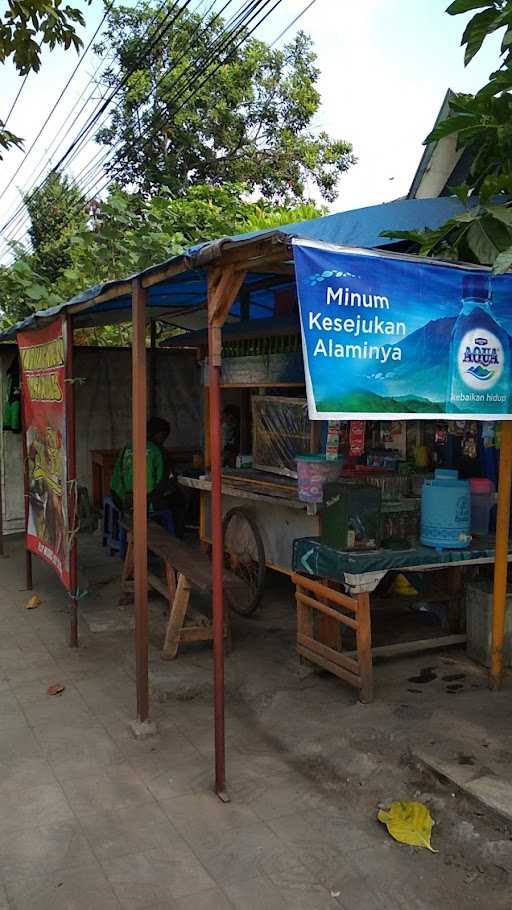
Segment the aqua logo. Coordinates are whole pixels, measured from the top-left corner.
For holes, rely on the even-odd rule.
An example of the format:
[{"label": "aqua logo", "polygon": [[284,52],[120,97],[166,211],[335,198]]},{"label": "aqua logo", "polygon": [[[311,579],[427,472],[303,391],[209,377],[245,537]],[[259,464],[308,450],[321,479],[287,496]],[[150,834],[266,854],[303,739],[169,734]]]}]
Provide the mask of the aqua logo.
[{"label": "aqua logo", "polygon": [[493,333],[482,334],[473,330],[465,334],[460,343],[457,359],[457,364],[460,377],[468,387],[473,389],[492,388],[496,383],[502,374],[504,365],[504,353],[502,344],[499,338]]}]

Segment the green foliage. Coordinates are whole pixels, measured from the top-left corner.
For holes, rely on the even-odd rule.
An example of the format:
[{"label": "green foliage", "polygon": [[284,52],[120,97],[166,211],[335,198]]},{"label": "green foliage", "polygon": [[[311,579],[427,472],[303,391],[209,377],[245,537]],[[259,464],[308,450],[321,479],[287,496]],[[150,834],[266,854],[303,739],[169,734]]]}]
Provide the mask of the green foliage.
[{"label": "green foliage", "polygon": [[52,173],[38,189],[23,198],[30,217],[31,225],[28,232],[32,246],[35,271],[49,282],[55,282],[71,263],[71,240],[75,233],[86,224],[86,216],[84,212],[84,200],[78,188],[71,183],[67,177]]},{"label": "green foliage", "polygon": [[[101,130],[96,139],[115,150],[108,171],[121,185],[135,187],[145,193],[170,192],[173,197],[185,195],[192,184],[242,183],[266,198],[281,201],[303,200],[307,184],[316,185],[326,200],[335,199],[339,178],[354,161],[351,144],[312,132],[311,125],[321,100],[316,86],[319,74],[310,39],[301,32],[286,48],[273,49],[261,41],[251,39],[231,54],[228,61],[213,73],[217,61],[210,48],[223,29],[223,20],[212,14],[207,17],[184,13],[142,64],[140,58],[148,23],[168,17],[171,1],[158,10],[147,2],[113,9],[104,40],[96,50],[114,58],[102,81],[108,87],[133,68],[108,127]],[[193,84],[194,95],[191,101],[183,101],[191,92],[190,74],[205,60],[211,60],[209,78],[197,77]]]},{"label": "green foliage", "polygon": [[[91,221],[75,228],[71,236],[65,232],[67,264],[53,279],[48,270],[62,252],[62,244],[48,250],[50,232],[45,232],[43,221],[38,222],[41,232],[32,224],[36,246],[32,255],[19,248],[14,249],[16,260],[13,266],[0,268],[1,326],[5,327],[33,311],[64,302],[87,288],[108,280],[125,277],[181,252],[190,245],[225,236],[287,224],[325,214],[311,202],[295,207],[279,207],[265,200],[249,202],[243,186],[227,183],[223,187],[194,186],[184,198],[172,199],[168,196],[146,197],[136,194],[129,194],[119,188],[114,189]],[[122,329],[116,328],[96,333],[101,342],[119,344],[123,340]],[[42,206],[36,216],[41,218]]]},{"label": "green foliage", "polygon": [[[69,5],[63,6],[61,0],[7,0],[4,11],[0,19],[0,64],[11,58],[18,72],[21,77],[32,71],[38,72],[41,65],[41,51],[44,45],[52,50],[57,46],[62,46],[67,49],[73,46],[78,52],[83,44],[76,32],[76,27],[85,25],[85,21],[81,11]],[[6,150],[13,146],[21,147],[23,141],[6,129],[0,120],[0,149]],[[85,0],[89,5],[91,0]]]},{"label": "green foliage", "polygon": [[465,28],[461,43],[465,48],[465,65],[469,63],[489,35],[499,29],[504,28],[498,69],[490,75],[488,83],[475,95],[459,94],[449,101],[450,113],[428,136],[424,143],[439,141],[448,136],[457,135],[457,148],[471,151],[472,163],[466,185],[451,189],[468,208],[464,213],[436,229],[423,232],[386,232],[385,236],[409,241],[421,255],[492,265],[496,272],[504,272],[512,266],[512,203],[494,204],[501,195],[504,201],[512,195],[512,61],[512,0],[455,0],[447,9],[450,16],[478,9]]}]

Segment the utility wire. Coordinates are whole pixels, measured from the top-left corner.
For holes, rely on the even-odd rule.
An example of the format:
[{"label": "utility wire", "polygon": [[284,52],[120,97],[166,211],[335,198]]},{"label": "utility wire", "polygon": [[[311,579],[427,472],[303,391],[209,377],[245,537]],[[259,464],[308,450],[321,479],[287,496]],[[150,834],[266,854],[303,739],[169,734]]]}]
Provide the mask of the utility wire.
[{"label": "utility wire", "polygon": [[[181,56],[175,63],[173,69],[185,59],[186,54],[192,45],[196,36],[201,29],[198,24],[194,30]],[[223,7],[212,19],[208,20],[202,32],[208,31],[216,20],[221,16],[224,11],[234,0],[227,0]],[[210,57],[214,57],[222,49],[220,42],[223,37],[221,33],[216,39],[209,51]],[[116,149],[122,145],[122,141],[119,140],[103,152],[102,162],[111,156]],[[199,73],[193,69],[196,63],[201,62],[201,54],[195,60],[190,63],[189,70],[193,70],[194,74],[194,79],[204,71],[204,59],[202,69]],[[165,71],[157,81],[154,88],[155,93],[162,83],[169,75],[169,71]],[[239,19],[243,6],[237,15],[233,17],[226,25],[224,31],[226,31]],[[181,81],[189,79],[187,75],[182,73],[174,87],[175,89],[179,89]],[[262,0],[245,0],[245,6],[255,2],[262,2]],[[79,185],[83,171],[77,175],[76,179]],[[206,15],[209,13],[215,4],[215,0],[213,0]],[[142,105],[142,102],[133,112],[134,116]],[[90,162],[86,167],[89,173]],[[207,58],[208,67],[210,65]],[[174,97],[179,97],[176,93]],[[109,113],[105,119],[108,119]],[[96,153],[94,158],[98,157]]]},{"label": "utility wire", "polygon": [[[184,106],[211,77],[215,72],[225,64],[247,37],[243,35],[242,39],[234,48],[230,46],[245,30],[258,13],[273,0],[247,0],[231,20],[209,50],[210,52],[199,71],[193,69],[195,63],[202,60],[200,56],[190,65],[188,73],[184,73],[178,80],[175,93],[164,102],[169,107],[185,98],[182,104],[173,108],[171,112],[173,116]],[[105,159],[113,154],[117,148],[124,144],[121,139],[108,149],[104,157]],[[155,86],[155,91],[170,74],[166,71],[159,79]],[[219,61],[213,70],[209,68],[217,61],[224,50],[228,51],[227,56]],[[152,140],[148,140],[139,147],[143,150],[150,146]],[[165,120],[161,119],[156,125],[165,126]],[[202,75],[206,75],[201,82],[196,81]],[[132,143],[128,145],[128,150],[136,147]],[[193,87],[194,91],[186,95],[187,90]],[[257,23],[256,28],[262,23],[263,19]],[[164,116],[168,119],[167,111]]]},{"label": "utility wire", "polygon": [[101,21],[84,51],[81,55],[76,65],[58,97],[50,112],[38,132],[30,147],[24,155],[18,167],[0,194],[0,202],[7,191],[23,166],[23,165],[31,153],[54,113],[86,56],[110,11],[113,1],[112,1],[107,8]]},{"label": "utility wire", "polygon": [[308,11],[318,0],[311,0],[296,17],[290,22],[272,42],[269,46],[271,48],[275,46],[284,36]]},{"label": "utility wire", "polygon": [[[233,55],[243,42],[249,38],[284,0],[275,0],[274,4],[246,35],[245,34],[235,47],[230,50],[226,58],[220,61],[210,73],[200,83],[196,84],[194,79],[192,80],[195,86],[193,90],[172,113],[175,114],[184,107],[204,84],[212,76],[228,61],[229,57]],[[96,189],[96,193],[100,193],[115,180],[115,175],[122,170],[123,165],[121,163],[113,177],[107,176],[106,180]],[[270,4],[273,0],[259,0],[260,10],[261,12],[261,3],[263,2],[263,9]],[[142,144],[142,149],[150,146],[151,139]],[[245,30],[245,26],[240,30]]]},{"label": "utility wire", "polygon": [[[212,71],[208,71],[212,61],[206,61],[206,65],[201,69],[207,74],[198,85],[197,83],[197,73],[191,76],[182,91],[178,92],[170,101],[181,100],[190,86],[194,88],[173,112],[175,114],[185,106],[202,86],[221,68],[236,51],[240,45],[252,35],[280,4],[283,0],[276,0],[270,10],[265,11],[272,0],[253,0],[243,4],[237,15],[233,17],[230,24],[234,22],[238,26],[227,35],[221,35],[214,44],[218,55],[218,49],[228,49],[226,57],[218,62]],[[91,182],[95,183],[97,167],[92,167],[92,161],[87,167],[83,190],[87,182],[87,189]],[[94,188],[93,198],[95,193],[100,192],[115,179],[116,174],[108,176],[101,186]],[[252,29],[247,33],[247,27],[256,17],[260,12],[266,12],[256,23]],[[243,32],[241,39],[235,46],[229,47]],[[158,82],[167,77],[168,73],[165,73]],[[142,146],[147,147],[150,142],[145,142]],[[294,23],[305,11],[294,19]],[[292,27],[292,22],[285,31]],[[111,150],[107,150],[107,155]]]},{"label": "utility wire", "polygon": [[[214,43],[215,54],[209,54],[212,59],[218,59],[218,51],[224,49],[228,51],[225,58],[220,60],[212,71],[208,71],[211,63],[207,58],[207,65],[201,69],[207,76],[197,85],[197,73],[191,76],[184,88],[195,87],[174,111],[181,110],[204,84],[225,64],[241,45],[245,41],[252,35],[280,4],[283,0],[276,0],[270,10],[265,11],[273,0],[246,0],[235,16],[230,20],[230,24],[235,23],[236,27],[227,36],[222,33]],[[88,203],[114,181],[117,174],[122,168],[122,164],[112,176],[107,175],[99,185],[93,186],[91,198],[86,201]],[[247,26],[262,12],[264,13],[248,33]],[[184,89],[174,96],[171,101],[181,100],[185,93]],[[87,182],[87,188],[97,179],[93,173]],[[143,148],[149,147],[151,140],[143,144]],[[239,42],[230,47],[237,38]],[[168,75],[166,72],[159,81]]]},{"label": "utility wire", "polygon": [[8,124],[10,118],[14,110],[22,92],[24,88],[29,74],[27,73],[23,79],[9,111],[6,118],[5,122],[3,123],[3,127],[6,128]]},{"label": "utility wire", "polygon": [[[9,242],[13,237],[13,232],[15,233],[21,225],[19,221],[23,222],[29,218],[24,211],[24,203],[22,202],[19,207],[3,227],[0,232],[4,233],[10,227],[12,232],[4,238]],[[139,57],[135,63],[125,76],[121,82],[126,82],[126,80],[141,63],[141,58]],[[69,160],[68,165],[72,161],[76,154],[87,139],[87,136],[84,135],[83,139],[80,141],[79,145],[75,150],[75,152]],[[158,36],[158,40],[160,40],[173,24],[175,20],[172,21]],[[222,9],[214,18],[218,18],[221,14],[233,0],[227,0]],[[176,1],[166,15],[166,19],[171,14],[176,7]],[[181,8],[180,13],[189,5],[190,0],[187,0],[187,3]],[[166,3],[166,0],[164,1],[157,14],[157,17]],[[108,149],[104,156],[104,158],[108,157],[112,150]],[[123,86],[119,82],[114,88],[118,90]],[[59,165],[56,165],[50,173],[57,171]],[[107,112],[104,120],[108,119],[111,113]],[[153,41],[149,50],[153,48],[156,42]],[[159,27],[161,30],[161,26],[165,24],[165,20]],[[214,4],[212,3],[209,9],[211,9]],[[69,148],[65,155],[69,154]],[[75,140],[75,147],[77,143],[77,140]],[[256,0],[252,0],[253,4]],[[85,129],[85,126],[82,131],[82,133]],[[246,0],[246,3],[250,1]],[[214,20],[210,20],[211,23]],[[92,114],[90,119],[92,119]],[[95,120],[97,115],[95,115]]]},{"label": "utility wire", "polygon": [[[118,91],[126,81],[165,33],[169,30],[175,20],[162,30],[167,20],[178,4],[178,0],[175,0],[171,8],[166,14],[162,22],[151,36],[151,44],[148,50],[139,56],[134,67],[125,76],[117,86]],[[27,153],[25,158],[30,154],[35,144],[55,110],[63,94],[77,70],[83,58],[91,46],[113,5],[113,0],[111,0],[103,18],[66,85],[64,89]],[[0,230],[2,234],[7,228],[12,225],[19,213],[23,211],[24,203],[22,202],[17,210]],[[77,140],[75,140],[55,166],[51,170],[47,177],[52,173],[56,173],[62,162],[74,147]],[[100,113],[91,116],[79,135],[87,128],[90,122],[95,120],[106,106],[106,101],[96,106]],[[0,195],[0,201],[23,164],[23,160],[8,184]],[[166,4],[167,0],[163,1],[150,25],[155,21]],[[189,5],[192,0],[186,0],[183,9]]]},{"label": "utility wire", "polygon": [[[57,141],[62,131],[70,119],[75,109],[91,85],[92,87],[85,101],[71,123],[60,141],[61,145],[71,131],[73,127],[84,111],[97,90],[98,86],[96,79],[99,69],[105,65],[105,71],[109,64],[102,57],[95,70],[79,96],[72,109],[61,125],[50,146],[56,146]],[[30,186],[25,185],[24,192],[28,196],[39,179],[47,164],[51,163],[52,154],[48,155],[45,162],[41,164],[41,159],[33,170],[27,182],[33,181]],[[147,37],[150,30],[158,18],[159,14],[166,4],[167,0],[163,0],[162,4],[155,13],[150,22],[147,24],[143,38]],[[96,106],[96,109],[103,99],[105,95],[103,95]],[[108,13],[112,9],[114,0],[112,0]]]}]

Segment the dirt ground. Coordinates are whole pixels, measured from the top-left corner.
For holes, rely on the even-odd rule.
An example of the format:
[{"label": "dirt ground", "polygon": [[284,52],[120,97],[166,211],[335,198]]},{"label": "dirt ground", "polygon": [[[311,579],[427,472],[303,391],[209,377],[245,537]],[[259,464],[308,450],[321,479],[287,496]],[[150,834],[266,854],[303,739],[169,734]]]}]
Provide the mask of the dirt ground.
[{"label": "dirt ground", "polygon": [[[135,742],[127,725],[134,717],[133,619],[130,608],[118,609],[120,561],[102,551],[97,538],[81,538],[81,588],[89,593],[81,602],[81,648],[75,653],[67,647],[68,600],[51,571],[35,560],[35,590],[43,602],[37,610],[25,610],[22,542],[9,542],[9,558],[0,561],[0,764],[0,910],[102,910],[106,908],[202,910],[313,910],[338,907],[350,910],[426,910],[486,908],[512,910],[512,833],[507,820],[449,781],[427,771],[421,756],[428,753],[459,769],[464,783],[490,778],[509,786],[512,756],[511,683],[497,693],[488,691],[485,671],[467,659],[463,650],[444,651],[375,665],[375,702],[363,706],[345,683],[298,663],[294,650],[294,607],[287,581],[275,578],[256,617],[233,620],[233,652],[226,660],[226,725],[230,805],[222,805],[212,793],[212,659],[209,645],[189,647],[172,663],[159,659],[166,610],[163,601],[151,600],[151,712],[161,731],[155,739]],[[432,839],[436,853],[396,844],[375,816],[394,799],[426,802],[435,820]],[[66,686],[62,695],[48,697],[46,688],[56,682]]]}]

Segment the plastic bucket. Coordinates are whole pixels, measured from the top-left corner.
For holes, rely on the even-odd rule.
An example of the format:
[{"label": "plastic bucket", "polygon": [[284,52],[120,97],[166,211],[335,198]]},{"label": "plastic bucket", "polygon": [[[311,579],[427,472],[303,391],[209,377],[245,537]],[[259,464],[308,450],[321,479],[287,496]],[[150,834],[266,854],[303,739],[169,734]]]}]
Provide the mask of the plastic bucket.
[{"label": "plastic bucket", "polygon": [[343,468],[344,459],[340,457],[336,460],[327,460],[325,455],[305,455],[296,457],[298,485],[298,496],[301,501],[315,503],[322,502],[324,484],[339,479]]}]

